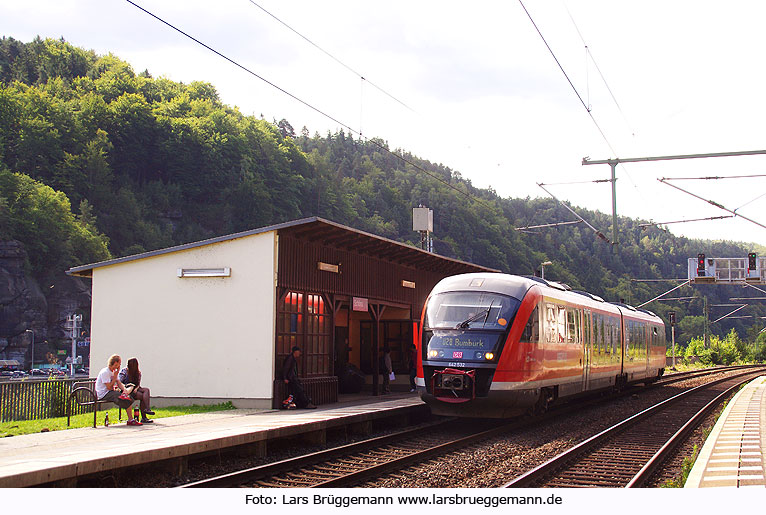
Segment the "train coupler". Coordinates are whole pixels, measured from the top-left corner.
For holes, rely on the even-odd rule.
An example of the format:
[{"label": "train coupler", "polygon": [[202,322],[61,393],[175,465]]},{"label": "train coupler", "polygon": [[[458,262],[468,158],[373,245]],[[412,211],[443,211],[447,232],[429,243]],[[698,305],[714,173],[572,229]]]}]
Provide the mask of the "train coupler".
[{"label": "train coupler", "polygon": [[449,368],[434,371],[431,380],[432,391],[435,398],[443,402],[456,403],[466,402],[475,399],[475,370],[464,370]]}]

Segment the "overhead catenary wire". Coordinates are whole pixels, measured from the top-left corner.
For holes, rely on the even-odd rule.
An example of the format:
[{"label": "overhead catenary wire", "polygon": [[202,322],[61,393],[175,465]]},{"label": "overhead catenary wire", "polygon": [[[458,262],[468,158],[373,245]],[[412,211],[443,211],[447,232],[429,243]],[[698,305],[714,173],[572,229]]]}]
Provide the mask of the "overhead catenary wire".
[{"label": "overhead catenary wire", "polygon": [[323,48],[282,20],[253,0],[248,0],[251,4],[259,9],[282,25],[295,34],[339,64],[346,69],[360,78],[364,82],[369,84],[382,93],[409,110],[415,112],[412,108],[402,101],[387,91],[371,81],[360,73]]},{"label": "overhead catenary wire", "polygon": [[753,285],[748,283],[745,283],[744,285],[745,287],[749,287],[757,290],[762,293],[765,293],[766,295],[766,290],[764,290]]},{"label": "overhead catenary wire", "polygon": [[664,293],[649,300],[635,307],[640,308],[648,304],[661,298],[670,293],[683,287],[683,286],[690,285],[691,281],[687,279],[681,284],[669,290]]},{"label": "overhead catenary wire", "polygon": [[632,277],[631,281],[636,282],[681,282],[689,280],[687,279],[689,278],[669,279],[633,279]]},{"label": "overhead catenary wire", "polygon": [[[520,5],[527,15],[538,34],[573,90],[588,114],[607,146],[614,155],[618,155],[614,148],[595,118],[589,105],[583,99],[566,72],[529,12],[525,6],[522,0],[519,0]],[[649,202],[646,198],[624,166],[621,167],[623,171],[635,189],[644,199],[647,203]]]},{"label": "overhead catenary wire", "polygon": [[692,222],[703,221],[708,221],[721,219],[734,218],[736,215],[721,215],[723,216],[704,217],[706,218],[689,219],[672,221],[662,222],[655,222],[639,224],[639,227],[643,228],[661,225],[667,225],[671,224]]},{"label": "overhead catenary wire", "polygon": [[560,182],[552,183],[542,183],[543,186],[568,185],[582,184],[599,183],[604,183],[611,182],[611,179],[595,179],[597,180],[579,181]]},{"label": "overhead catenary wire", "polygon": [[[336,123],[353,134],[363,137],[360,133],[347,124],[300,98],[217,50],[141,6],[131,0],[125,1],[174,30],[237,67],[315,112]],[[491,209],[498,207],[474,196],[469,191],[464,191],[435,174],[427,170],[413,161],[391,150],[374,139],[364,139],[382,151],[394,156],[403,162],[443,184],[464,196]]]},{"label": "overhead catenary wire", "polygon": [[615,96],[593,55],[590,48],[575,21],[573,16],[566,3],[567,2],[562,2],[573,25],[584,46],[587,55],[595,67],[620,114],[632,135],[636,135],[633,129]]},{"label": "overhead catenary wire", "polygon": [[732,311],[721,317],[720,317],[712,322],[710,323],[715,323],[726,318],[735,313],[748,306],[747,304],[744,304]]},{"label": "overhead catenary wire", "polygon": [[576,88],[553,51],[524,4],[522,0],[518,0],[521,6],[527,15],[534,27],[540,37],[563,74],[583,106],[590,114],[590,109]]},{"label": "overhead catenary wire", "polygon": [[668,177],[664,180],[672,180],[676,181],[687,180],[720,180],[731,179],[754,178],[759,178],[766,177],[766,174],[757,174],[753,175],[746,175],[724,176],[714,176],[692,177]]},{"label": "overhead catenary wire", "polygon": [[749,201],[735,209],[733,210],[736,211],[756,201],[765,196],[766,196],[766,193],[764,193]]},{"label": "overhead catenary wire", "polygon": [[543,184],[538,183],[538,186],[542,189],[558,202],[561,205],[580,220],[588,227],[593,231],[594,231],[599,238],[611,244],[612,243],[601,231],[597,229],[589,223],[581,216],[546,189]]},{"label": "overhead catenary wire", "polygon": [[514,230],[521,231],[531,229],[555,227],[566,225],[578,224],[584,222],[581,220],[576,220],[574,221],[570,221],[560,222],[545,224],[537,225],[522,227],[518,227]]},{"label": "overhead catenary wire", "polygon": [[666,181],[670,180],[666,178],[659,178],[658,181],[674,188],[698,199],[708,203],[713,206],[730,213],[738,217],[740,217],[748,221],[761,227],[766,228],[766,225],[763,224],[752,219],[727,208],[721,204],[713,200],[707,199],[675,185]]}]

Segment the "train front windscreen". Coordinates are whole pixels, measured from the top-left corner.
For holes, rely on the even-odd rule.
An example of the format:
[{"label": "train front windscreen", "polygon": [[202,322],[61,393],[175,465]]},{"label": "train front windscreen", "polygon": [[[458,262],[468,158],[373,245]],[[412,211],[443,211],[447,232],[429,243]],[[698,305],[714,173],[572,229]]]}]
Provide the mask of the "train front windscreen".
[{"label": "train front windscreen", "polygon": [[423,337],[424,357],[427,361],[443,361],[449,366],[462,366],[466,363],[486,363],[495,361],[499,355],[500,347],[520,305],[520,301],[512,297],[494,293],[478,292],[449,292],[435,295],[430,298],[426,307]]}]

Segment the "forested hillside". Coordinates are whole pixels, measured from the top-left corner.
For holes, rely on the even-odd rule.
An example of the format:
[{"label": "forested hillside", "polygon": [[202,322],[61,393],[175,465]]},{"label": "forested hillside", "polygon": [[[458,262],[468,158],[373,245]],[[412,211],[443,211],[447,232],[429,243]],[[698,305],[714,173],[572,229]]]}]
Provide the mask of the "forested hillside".
[{"label": "forested hillside", "polygon": [[[685,278],[686,260],[701,251],[711,256],[744,256],[752,249],[737,243],[688,240],[658,228],[641,229],[638,220],[619,218],[621,241],[616,253],[583,224],[540,230],[531,235],[514,231],[514,227],[572,219],[571,215],[553,200],[500,198],[494,191],[475,188],[456,171],[402,151],[387,152],[385,140],[363,141],[343,133],[313,134],[306,128],[297,131],[285,120],[274,123],[243,114],[222,102],[213,85],[201,82],[179,83],[134,70],[115,55],[100,56],[60,40],[40,39],[25,44],[6,37],[0,40],[0,241],[17,240],[27,249],[29,273],[42,285],[72,266],[117,257],[313,215],[412,244],[419,238],[411,229],[411,209],[422,203],[435,211],[435,252],[518,274],[532,274],[542,261],[551,260],[545,276],[614,300],[639,303],[670,288],[674,283],[635,283],[632,278]],[[682,304],[655,304],[648,306],[663,316],[671,308],[678,312],[682,342],[702,332],[702,294],[722,303],[741,289],[709,287],[684,290],[698,299]],[[611,216],[574,206],[585,218],[604,230],[611,226]],[[744,338],[753,321],[728,320],[713,327],[722,336],[734,326]],[[466,196],[416,169],[393,154],[399,154],[471,196]]]}]

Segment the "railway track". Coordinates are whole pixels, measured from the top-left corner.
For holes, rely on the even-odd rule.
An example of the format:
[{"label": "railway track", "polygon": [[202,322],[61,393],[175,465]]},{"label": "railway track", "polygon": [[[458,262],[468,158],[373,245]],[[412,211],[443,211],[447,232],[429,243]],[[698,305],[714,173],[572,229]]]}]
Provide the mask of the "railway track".
[{"label": "railway track", "polygon": [[[470,421],[471,427],[458,419],[452,418],[391,434],[243,470],[183,485],[181,488],[222,487],[258,487],[272,488],[301,487],[305,488],[328,487],[346,487],[358,484],[493,437],[542,423],[572,411],[581,410],[584,406],[601,403],[609,399],[601,397],[554,407],[549,413],[532,418],[516,419],[512,421]],[[679,373],[659,380],[653,384],[659,386],[703,375],[714,374],[731,370],[731,368]],[[615,397],[633,393],[636,389],[628,389]]]},{"label": "railway track", "polygon": [[[185,485],[181,488],[246,486],[250,487],[339,487],[351,485],[388,472],[466,444],[478,435],[456,419],[452,418],[392,434],[268,464]],[[484,421],[484,425],[495,426],[479,433],[498,431],[506,425]]]},{"label": "railway track", "polygon": [[599,433],[506,484],[506,488],[517,487],[645,487],[650,479],[704,417],[718,406],[743,384],[762,373],[761,370],[743,372],[696,387],[657,404]]}]

